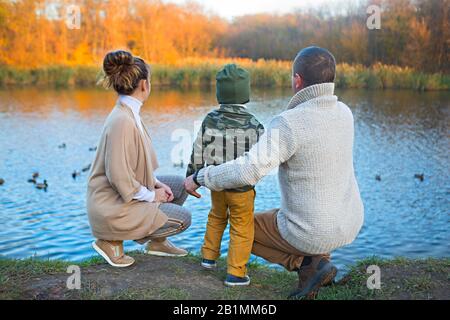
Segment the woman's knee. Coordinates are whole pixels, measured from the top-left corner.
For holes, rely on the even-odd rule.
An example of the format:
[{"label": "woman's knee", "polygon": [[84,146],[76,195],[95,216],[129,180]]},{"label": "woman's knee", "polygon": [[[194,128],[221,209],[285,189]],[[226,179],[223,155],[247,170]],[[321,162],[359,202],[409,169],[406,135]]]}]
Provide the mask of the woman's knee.
[{"label": "woman's knee", "polygon": [[176,220],[180,223],[178,228],[178,232],[175,233],[180,233],[184,231],[190,227],[191,225],[191,215],[190,211],[182,207],[178,207],[178,212],[179,210]]},{"label": "woman's knee", "polygon": [[190,226],[191,222],[191,212],[187,209],[179,205],[171,203],[164,203],[160,205],[160,209],[170,218],[175,219],[182,221],[184,225]]},{"label": "woman's knee", "polygon": [[181,185],[182,187],[184,184],[184,177],[180,175],[160,175],[162,176],[157,176],[158,180],[167,185],[173,188],[175,188]]},{"label": "woman's knee", "polygon": [[168,175],[164,176],[158,177],[158,181],[159,180],[167,185],[171,188],[174,195],[174,198],[173,203],[180,205],[182,205],[185,201],[187,199],[188,195],[184,187],[184,177],[179,175]]},{"label": "woman's knee", "polygon": [[183,218],[182,220],[184,225],[186,230],[191,224],[192,217],[191,213],[188,209],[181,207],[184,212],[183,214]]}]

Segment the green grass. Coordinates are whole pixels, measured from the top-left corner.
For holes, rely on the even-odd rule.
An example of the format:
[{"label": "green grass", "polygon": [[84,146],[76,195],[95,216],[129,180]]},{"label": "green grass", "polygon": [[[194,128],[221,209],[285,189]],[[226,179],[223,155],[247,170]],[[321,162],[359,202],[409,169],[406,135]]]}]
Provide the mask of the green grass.
[{"label": "green grass", "polygon": [[[399,296],[399,291],[405,291],[412,297],[422,299],[426,297],[426,293],[437,285],[445,286],[444,282],[432,278],[431,274],[447,274],[447,280],[450,280],[450,258],[437,259],[433,258],[421,259],[410,259],[402,257],[398,257],[391,259],[384,259],[374,256],[357,262],[354,266],[349,266],[349,270],[338,283],[321,289],[316,300],[347,300],[388,299]],[[286,299],[286,292],[290,291],[298,280],[296,274],[282,270],[271,268],[253,259],[248,265],[248,270],[252,280],[252,287],[246,288],[225,288],[216,299],[230,299],[235,300],[242,299],[249,291],[270,289],[272,293],[272,299]],[[372,290],[367,288],[367,280],[370,275],[366,271],[369,265],[376,265],[380,267],[382,275],[382,286],[380,290]],[[226,274],[226,259],[222,257],[218,260],[219,267],[218,276],[224,278]],[[391,270],[405,270],[405,275],[389,279]],[[181,259],[188,259],[193,263],[199,264],[201,259],[196,253]],[[412,270],[418,268],[418,274]],[[450,286],[448,294],[450,299]]]},{"label": "green grass", "polygon": [[[450,289],[448,283],[445,279],[435,279],[433,276],[437,274],[445,274],[449,275],[450,269],[450,258],[434,259],[435,258],[422,259],[408,259],[401,257],[388,260],[375,257],[371,257],[358,262],[356,265],[351,267],[349,271],[340,282],[339,284],[321,289],[317,298],[319,300],[378,299],[404,298],[406,296],[422,299],[426,298],[429,291],[438,287],[446,288],[447,294],[450,294]],[[371,290],[367,288],[367,279],[369,275],[366,272],[368,266],[375,265],[380,266],[381,272],[381,289],[377,290]],[[447,300],[450,296],[446,296]]]},{"label": "green grass", "polygon": [[26,276],[29,275],[45,274],[65,271],[70,264],[71,263],[63,261],[57,260],[43,260],[35,258],[30,258],[22,260],[18,260],[0,259],[0,263],[1,277],[8,273],[13,273],[22,274]]},{"label": "green grass", "polygon": [[[252,286],[248,287],[231,288],[223,287],[223,290],[213,297],[214,299],[225,300],[241,300],[253,294],[264,295],[265,292],[270,291],[270,298],[277,300],[286,299],[286,292],[290,290],[297,280],[297,276],[295,274],[282,270],[281,271],[267,266],[253,259],[248,265],[248,272],[251,277]],[[217,261],[218,267],[216,274],[218,278],[225,279],[226,275],[226,258],[220,257]],[[195,264],[200,264],[201,258],[199,255],[195,253],[179,259],[187,260]]]},{"label": "green grass", "polygon": [[[400,257],[388,260],[372,257],[363,260],[350,267],[348,272],[338,283],[321,289],[317,297],[318,300],[378,299],[400,299],[404,298],[419,299],[426,299],[430,297],[449,299],[450,262],[450,258],[413,260]],[[297,281],[297,274],[271,268],[256,261],[252,261],[248,266],[248,271],[252,279],[252,286],[243,288],[228,288],[219,286],[211,296],[211,299],[246,299],[250,297],[264,297],[272,299],[286,299],[287,294],[294,288]],[[19,260],[0,258],[0,299],[19,299],[24,295],[20,288],[26,288],[25,284],[33,278],[46,275],[64,274],[71,262],[55,260],[44,260],[33,258]],[[103,286],[93,281],[84,284],[77,298],[83,299],[172,299],[176,300],[191,299],[193,292],[169,283],[165,287],[138,289],[132,288],[113,294],[104,291]],[[198,265],[201,258],[196,254],[191,254],[186,257],[180,258],[175,258],[171,271],[180,279],[191,276],[175,261]],[[369,265],[378,265],[381,270],[381,281],[382,285],[380,290],[371,290],[367,288],[367,279],[369,275],[366,271]],[[226,259],[220,257],[218,261],[219,268],[213,275],[220,280],[226,276]],[[76,264],[84,268],[105,263],[100,257],[94,257]],[[134,251],[128,254],[137,257],[144,257],[140,251]]]},{"label": "green grass", "polygon": [[[339,64],[337,70],[336,87],[341,88],[390,89],[407,89],[423,91],[434,90],[450,90],[450,76],[442,74],[425,74],[412,69],[378,64],[369,68],[359,65]],[[15,86],[29,86],[63,88],[74,87],[78,88],[95,87],[100,76],[101,72],[99,68],[90,66],[71,67],[63,66],[53,66],[30,69],[23,69],[6,66],[0,66],[0,88]],[[192,87],[213,86],[215,82],[215,75],[222,65],[213,63],[196,63],[183,66],[163,65],[152,65],[152,85],[188,88]],[[248,69],[251,75],[252,87],[289,87],[291,83],[291,71],[289,63],[276,63],[260,61],[243,66]]]}]

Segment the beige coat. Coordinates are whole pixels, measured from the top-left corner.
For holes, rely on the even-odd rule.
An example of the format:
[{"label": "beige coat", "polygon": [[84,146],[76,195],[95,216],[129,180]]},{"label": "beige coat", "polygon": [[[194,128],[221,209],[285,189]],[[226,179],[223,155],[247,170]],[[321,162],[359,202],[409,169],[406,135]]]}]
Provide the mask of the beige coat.
[{"label": "beige coat", "polygon": [[138,191],[142,184],[150,190],[155,190],[155,181],[153,172],[158,166],[156,155],[153,148],[151,139],[143,122],[144,134],[140,131],[136,124],[131,110],[127,107],[118,103],[106,119],[88,181],[87,200],[87,209],[92,232],[96,238],[106,240],[135,240],[143,238],[151,234],[166,223],[167,217],[159,208],[160,203],[153,203],[137,201],[132,198]]}]

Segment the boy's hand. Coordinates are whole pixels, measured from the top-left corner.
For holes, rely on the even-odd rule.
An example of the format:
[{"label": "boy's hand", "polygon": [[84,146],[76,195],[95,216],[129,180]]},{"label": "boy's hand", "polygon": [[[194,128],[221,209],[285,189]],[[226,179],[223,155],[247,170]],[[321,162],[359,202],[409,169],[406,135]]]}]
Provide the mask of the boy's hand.
[{"label": "boy's hand", "polygon": [[193,175],[192,175],[188,177],[187,177],[184,182],[184,186],[188,194],[189,194],[197,198],[201,198],[201,195],[195,191],[200,187],[200,186],[195,183],[193,179]]}]

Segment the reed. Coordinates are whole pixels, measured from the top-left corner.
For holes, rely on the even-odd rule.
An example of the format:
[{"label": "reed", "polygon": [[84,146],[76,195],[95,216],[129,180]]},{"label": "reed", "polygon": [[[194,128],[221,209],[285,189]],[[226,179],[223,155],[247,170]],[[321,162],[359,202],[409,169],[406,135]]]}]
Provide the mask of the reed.
[{"label": "reed", "polygon": [[337,87],[344,88],[386,89],[410,89],[422,91],[443,90],[450,90],[450,76],[442,74],[427,74],[418,72],[411,68],[379,64],[376,64],[369,68],[359,65],[341,64],[337,66],[337,77],[336,81]]},{"label": "reed", "polygon": [[[222,59],[212,59],[188,58],[171,65],[156,64],[152,66],[152,85],[188,88],[202,86],[213,86],[215,82],[215,75],[220,68],[227,63],[236,63],[249,70],[253,87],[289,87],[291,83],[291,63],[286,61],[237,59],[226,58]],[[438,74],[426,74],[407,67],[402,67],[379,64],[368,67],[361,65],[351,65],[343,63],[337,66],[336,87],[341,88],[372,89],[408,89],[424,91],[439,90],[450,90],[450,75]],[[64,88],[73,87],[81,88],[86,87],[95,87],[101,70],[96,66],[68,66],[56,65],[29,69],[24,69],[7,66],[0,66],[0,87],[25,86],[30,86]]]}]

